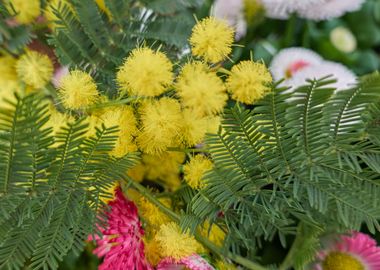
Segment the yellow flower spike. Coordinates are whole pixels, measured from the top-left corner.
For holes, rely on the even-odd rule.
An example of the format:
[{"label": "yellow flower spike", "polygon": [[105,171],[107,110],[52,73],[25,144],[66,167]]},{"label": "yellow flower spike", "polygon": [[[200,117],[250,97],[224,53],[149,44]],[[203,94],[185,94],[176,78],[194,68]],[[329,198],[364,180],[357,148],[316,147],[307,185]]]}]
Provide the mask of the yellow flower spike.
[{"label": "yellow flower spike", "polygon": [[189,109],[186,109],[182,112],[183,116],[183,125],[181,131],[181,137],[183,142],[185,146],[187,146],[191,147],[197,144],[202,142],[204,138],[208,128],[208,118],[204,117],[197,117],[193,110]]},{"label": "yellow flower spike", "polygon": [[61,84],[59,88],[59,94],[61,98],[64,107],[68,109],[76,110],[84,108],[95,104],[99,97],[99,95],[96,84],[90,75],[82,71],[78,70],[73,70],[68,74],[61,79]]},{"label": "yellow flower spike", "polygon": [[194,189],[200,189],[205,186],[205,184],[203,180],[203,177],[205,173],[213,168],[213,164],[211,160],[210,160],[206,157],[202,155],[196,155],[185,165],[183,169],[184,171],[184,179],[188,185]]},{"label": "yellow flower spike", "polygon": [[17,13],[15,17],[17,21],[18,22],[22,24],[27,24],[33,22],[40,14],[40,0],[6,0],[7,4],[7,8],[12,14],[13,12],[11,5],[11,3]]},{"label": "yellow flower spike", "polygon": [[203,247],[196,241],[194,237],[189,234],[188,232],[182,233],[180,228],[175,222],[169,222],[171,223],[164,224],[160,226],[160,230],[156,233],[155,239],[159,245],[159,250],[163,257],[171,257],[177,260],[186,257],[203,250]]},{"label": "yellow flower spike", "polygon": [[27,53],[21,56],[18,60],[16,64],[16,71],[19,78],[25,83],[35,89],[39,89],[43,87],[51,80],[54,70],[52,62],[48,56],[34,51],[28,51]]},{"label": "yellow flower spike", "polygon": [[199,116],[213,115],[222,112],[228,98],[223,81],[218,77],[216,73],[210,71],[206,65],[200,62],[190,62],[183,67],[176,84],[176,89],[184,107],[192,109],[195,114]]},{"label": "yellow flower spike", "polygon": [[258,100],[265,96],[266,93],[270,91],[270,86],[268,86],[272,81],[272,77],[270,73],[265,64],[251,61],[243,61],[233,67],[230,75],[227,80],[227,87],[232,96],[232,98],[240,102],[248,104],[252,104]]},{"label": "yellow flower spike", "polygon": [[172,64],[164,53],[147,48],[138,48],[133,50],[122,66],[120,68],[117,74],[117,82],[123,92],[128,92],[132,95],[147,97],[153,97],[161,95],[172,83],[173,77],[172,68]]},{"label": "yellow flower spike", "polygon": [[192,34],[190,38],[190,43],[192,47],[192,53],[194,56],[201,57],[208,62],[215,63],[222,61],[228,57],[232,50],[232,44],[234,40],[234,29],[227,24],[224,20],[220,20],[213,17],[208,17],[197,23],[193,29]]},{"label": "yellow flower spike", "polygon": [[165,151],[173,142],[176,136],[179,134],[182,123],[180,104],[175,99],[167,98],[163,98],[159,100],[146,101],[140,108],[140,113],[142,125],[142,129],[137,138],[137,143],[141,150],[148,154],[159,154]]}]

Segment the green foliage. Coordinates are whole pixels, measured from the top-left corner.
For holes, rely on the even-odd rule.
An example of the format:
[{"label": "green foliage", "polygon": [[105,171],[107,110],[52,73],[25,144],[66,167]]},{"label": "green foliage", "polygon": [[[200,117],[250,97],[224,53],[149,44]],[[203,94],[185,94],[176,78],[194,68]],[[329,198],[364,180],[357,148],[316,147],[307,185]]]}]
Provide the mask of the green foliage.
[{"label": "green foliage", "polygon": [[93,0],[72,0],[73,10],[66,5],[62,5],[55,11],[58,18],[56,22],[57,26],[51,38],[50,42],[55,48],[61,64],[77,67],[90,72],[101,84],[103,92],[109,95],[115,94],[115,72],[129,52],[137,46],[144,44],[153,47],[161,46],[169,51],[172,58],[176,59],[178,54],[186,45],[188,37],[195,22],[190,8],[199,7],[203,1],[197,0],[187,1],[158,0],[141,2],[133,0],[105,0],[105,4],[112,16],[101,11]]},{"label": "green foliage", "polygon": [[76,253],[81,251],[89,234],[96,232],[94,227],[96,223],[102,224],[99,219],[104,205],[100,198],[110,196],[107,190],[116,180],[123,179],[128,168],[135,164],[137,156],[132,154],[120,159],[113,158],[108,154],[112,149],[116,138],[115,133],[118,129],[102,127],[97,129],[95,136],[88,138],[84,136],[87,131],[87,125],[82,120],[78,120],[64,128],[53,138],[51,128],[44,128],[49,118],[46,105],[37,96],[28,96],[24,98],[16,97],[16,103],[9,102],[9,106],[0,112],[0,152],[1,156],[0,165],[0,221],[0,269],[19,269],[26,265],[33,269],[58,269],[58,263],[71,249]]},{"label": "green foliage", "polygon": [[277,234],[285,246],[285,236],[296,233],[297,223],[301,220],[309,232],[313,228],[359,229],[364,222],[372,232],[380,229],[378,221],[380,217],[379,201],[380,197],[380,156],[379,129],[369,125],[375,114],[371,112],[380,99],[380,75],[376,73],[361,79],[357,86],[351,89],[337,92],[330,86],[333,81],[328,77],[317,80],[310,80],[307,84],[291,93],[275,84],[273,90],[252,109],[244,109],[240,104],[226,111],[221,129],[217,135],[209,135],[206,142],[211,155],[215,163],[214,169],[205,176],[207,186],[196,195],[189,206],[189,213],[183,222],[185,226],[193,227],[208,218],[217,223],[229,232],[226,240],[227,248],[239,253],[247,252],[248,257],[255,259],[255,250],[263,240],[270,240]]}]

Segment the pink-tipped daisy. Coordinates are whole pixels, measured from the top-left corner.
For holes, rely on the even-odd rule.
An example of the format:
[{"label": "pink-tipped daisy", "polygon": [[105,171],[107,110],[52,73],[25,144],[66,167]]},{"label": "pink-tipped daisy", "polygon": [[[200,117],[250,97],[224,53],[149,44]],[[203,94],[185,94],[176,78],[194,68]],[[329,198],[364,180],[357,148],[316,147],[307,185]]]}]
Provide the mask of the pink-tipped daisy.
[{"label": "pink-tipped daisy", "polygon": [[346,13],[349,12],[355,11],[360,9],[365,0],[324,0],[322,4],[316,5],[311,8],[306,7],[302,7],[298,9],[298,13],[301,17],[317,21],[330,19],[340,17]]},{"label": "pink-tipped daisy", "polygon": [[214,270],[214,268],[204,259],[198,255],[196,254],[190,256],[180,259],[182,260],[177,261],[171,258],[166,258],[161,261],[157,266],[157,270],[179,270],[184,269],[184,266],[186,269],[195,270]]},{"label": "pink-tipped daisy", "polygon": [[319,261],[315,266],[314,270],[380,270],[380,247],[378,247],[376,241],[367,235],[359,232],[355,232],[348,236],[342,236],[327,249],[323,251],[318,255]]},{"label": "pink-tipped daisy", "polygon": [[316,53],[308,49],[296,47],[281,50],[273,59],[269,68],[272,74],[275,81],[279,80],[284,78],[287,79],[291,78],[304,69],[311,66],[320,65],[323,61],[322,57]]},{"label": "pink-tipped daisy", "polygon": [[321,64],[307,67],[298,72],[290,79],[284,82],[284,85],[294,88],[307,84],[307,79],[320,79],[329,75],[333,75],[331,78],[336,80],[336,82],[329,85],[329,87],[332,87],[338,90],[342,90],[351,88],[357,83],[357,79],[355,74],[343,65],[335,62],[326,61]]},{"label": "pink-tipped daisy", "polygon": [[141,226],[138,216],[137,208],[135,204],[125,198],[120,188],[117,188],[115,192],[115,199],[109,203],[110,209],[107,213],[107,227],[104,229],[100,228],[102,235],[101,239],[98,235],[95,239],[98,247],[93,252],[99,257],[104,257],[102,264],[97,268],[100,270],[123,270],[127,269],[144,270],[152,270],[152,268],[146,260],[144,250],[144,243],[142,239],[144,232]]},{"label": "pink-tipped daisy", "polygon": [[228,25],[235,28],[235,37],[238,41],[241,38],[246,35],[247,28],[247,24],[244,15],[244,0],[216,0],[212,9],[211,15],[219,19],[227,20]]}]

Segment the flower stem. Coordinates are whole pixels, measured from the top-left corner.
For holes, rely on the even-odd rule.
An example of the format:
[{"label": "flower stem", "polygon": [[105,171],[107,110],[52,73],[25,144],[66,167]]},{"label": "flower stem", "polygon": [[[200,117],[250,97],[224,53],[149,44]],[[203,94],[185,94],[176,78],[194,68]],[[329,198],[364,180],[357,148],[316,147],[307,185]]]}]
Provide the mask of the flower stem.
[{"label": "flower stem", "polygon": [[[234,254],[230,252],[225,253],[218,247],[206,238],[202,236],[199,232],[195,232],[194,236],[198,242],[199,242],[215,254],[220,257],[224,257],[226,256],[233,261],[251,270],[267,270],[266,268],[258,264],[240,256]],[[140,184],[128,178],[129,183],[133,187],[141,194],[152,203],[156,205],[160,210],[174,221],[178,223],[180,222],[180,215],[179,215],[168,208],[164,205],[156,198],[146,188]]]},{"label": "flower stem", "polygon": [[286,270],[293,266],[293,260],[294,256],[297,251],[299,247],[300,241],[302,241],[300,236],[301,234],[300,235],[301,222],[299,226],[298,224],[297,232],[296,236],[289,251],[288,252],[284,260],[281,265],[280,264],[279,270]]}]

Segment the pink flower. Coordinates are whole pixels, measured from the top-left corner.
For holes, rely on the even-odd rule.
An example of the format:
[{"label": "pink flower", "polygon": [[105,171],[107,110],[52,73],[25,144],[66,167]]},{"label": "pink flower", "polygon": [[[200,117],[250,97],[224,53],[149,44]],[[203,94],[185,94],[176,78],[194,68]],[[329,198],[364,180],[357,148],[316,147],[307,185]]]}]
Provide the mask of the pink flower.
[{"label": "pink flower", "polygon": [[380,270],[380,247],[378,247],[376,241],[367,235],[359,232],[354,232],[349,236],[341,236],[338,241],[332,244],[328,249],[323,251],[318,254],[319,262],[315,267],[316,270],[345,270],[352,269],[375,270]]},{"label": "pink flower", "polygon": [[186,269],[195,270],[214,270],[214,268],[204,259],[195,253],[194,255],[189,256],[184,258],[179,261],[175,261],[174,259],[170,258],[166,258],[161,261],[157,266],[157,270],[180,270],[184,268],[182,267],[186,267]]},{"label": "pink flower", "polygon": [[96,237],[96,241],[98,246],[93,252],[99,257],[104,257],[103,262],[99,267],[99,270],[124,270],[128,269],[139,270],[151,270],[152,268],[146,260],[144,250],[144,244],[142,238],[144,232],[141,226],[138,216],[137,208],[134,203],[125,198],[120,188],[117,188],[115,192],[115,198],[113,201],[109,202],[110,210],[107,214],[108,217],[106,229],[99,228],[102,234],[102,238]]}]

